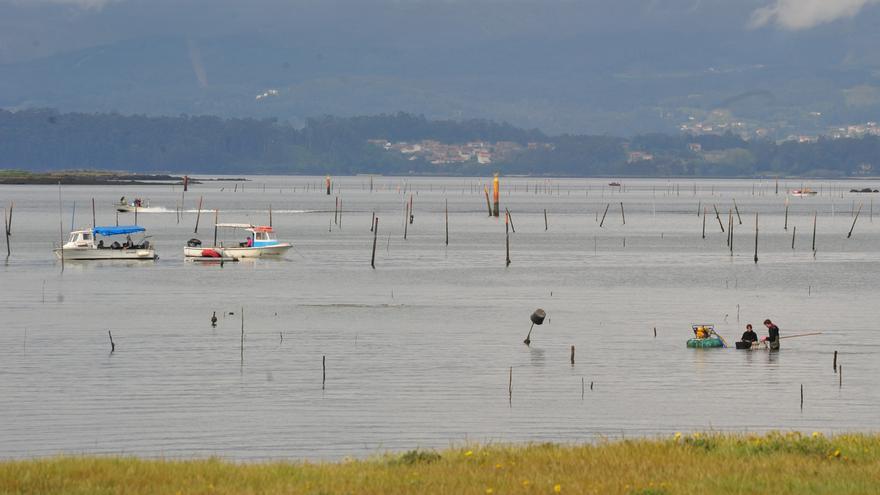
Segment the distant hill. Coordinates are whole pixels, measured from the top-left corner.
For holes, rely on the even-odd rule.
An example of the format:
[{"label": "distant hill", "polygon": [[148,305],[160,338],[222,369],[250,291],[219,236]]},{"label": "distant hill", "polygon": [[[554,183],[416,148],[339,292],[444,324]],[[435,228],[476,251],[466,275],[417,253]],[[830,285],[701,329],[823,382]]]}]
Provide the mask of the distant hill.
[{"label": "distant hill", "polygon": [[136,173],[202,173],[347,174],[368,173],[401,174],[482,175],[496,171],[511,174],[571,176],[754,176],[766,175],[876,176],[880,170],[880,135],[847,140],[822,138],[813,142],[745,140],[734,134],[693,136],[677,134],[643,134],[631,138],[576,134],[553,135],[486,120],[433,120],[407,113],[371,116],[310,118],[300,127],[274,119],[228,119],[212,116],[161,117],[140,115],[64,113],[53,110],[35,109],[16,111],[0,110],[0,168],[34,171],[78,169],[123,170]]},{"label": "distant hill", "polygon": [[[302,126],[311,115],[373,115],[397,109],[438,119],[487,118],[555,133],[584,133],[628,136],[653,132],[676,133],[681,125],[693,120],[720,123],[743,122],[748,133],[764,127],[775,137],[824,131],[831,125],[877,120],[880,110],[880,60],[861,42],[829,33],[785,35],[761,31],[750,33],[700,30],[695,27],[678,32],[644,30],[545,36],[532,33],[510,34],[494,40],[489,34],[463,33],[460,38],[430,33],[410,38],[345,39],[345,33],[315,34],[303,38],[249,34],[200,38],[164,37],[137,38],[0,66],[0,108],[55,108],[65,111],[160,115],[213,115],[244,118],[277,118]],[[784,39],[797,37],[796,45]]]}]

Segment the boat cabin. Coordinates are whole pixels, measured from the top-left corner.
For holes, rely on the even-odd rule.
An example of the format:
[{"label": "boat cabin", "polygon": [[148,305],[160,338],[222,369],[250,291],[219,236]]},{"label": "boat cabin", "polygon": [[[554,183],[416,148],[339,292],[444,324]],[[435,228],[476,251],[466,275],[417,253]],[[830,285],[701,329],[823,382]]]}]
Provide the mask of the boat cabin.
[{"label": "boat cabin", "polygon": [[273,228],[266,226],[258,226],[248,230],[253,234],[253,247],[270,246],[279,243],[275,237]]},{"label": "boat cabin", "polygon": [[69,248],[75,247],[84,248],[92,247],[95,245],[94,240],[94,236],[92,230],[81,230],[71,232],[68,240],[64,247]]}]

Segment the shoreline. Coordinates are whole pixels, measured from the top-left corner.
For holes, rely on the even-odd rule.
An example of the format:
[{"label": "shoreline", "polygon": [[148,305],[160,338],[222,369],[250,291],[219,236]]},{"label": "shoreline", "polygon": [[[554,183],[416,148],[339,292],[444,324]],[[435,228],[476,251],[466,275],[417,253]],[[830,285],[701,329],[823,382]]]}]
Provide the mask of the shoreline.
[{"label": "shoreline", "polygon": [[762,435],[698,433],[655,439],[622,440],[592,444],[565,445],[544,443],[516,445],[472,445],[440,451],[416,450],[364,459],[321,463],[301,461],[237,462],[215,457],[184,460],[153,460],[127,456],[63,456],[25,460],[0,460],[0,493],[193,493],[216,494],[251,493],[308,493],[419,494],[586,493],[641,495],[770,493],[779,494],[837,494],[874,493],[880,485],[880,434],[841,434],[828,437],[819,433],[775,432]]}]

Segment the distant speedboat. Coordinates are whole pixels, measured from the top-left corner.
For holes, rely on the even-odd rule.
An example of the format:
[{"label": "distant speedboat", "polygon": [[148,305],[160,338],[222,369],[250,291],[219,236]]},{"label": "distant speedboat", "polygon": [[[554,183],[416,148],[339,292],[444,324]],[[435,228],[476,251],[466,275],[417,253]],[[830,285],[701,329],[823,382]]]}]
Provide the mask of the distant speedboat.
[{"label": "distant speedboat", "polygon": [[611,187],[621,187],[621,183],[617,182],[610,182],[608,185]]},{"label": "distant speedboat", "polygon": [[227,259],[250,258],[281,256],[292,248],[292,244],[278,241],[275,237],[273,228],[269,226],[254,226],[250,224],[239,224],[225,223],[214,225],[217,230],[225,228],[244,230],[250,233],[246,241],[229,244],[222,241],[217,246],[204,247],[199,239],[190,239],[184,249],[184,255],[188,258],[196,258],[213,257]]},{"label": "distant speedboat", "polygon": [[130,201],[126,201],[124,196],[122,197],[119,202],[115,204],[116,210],[121,213],[135,212],[142,213],[156,213],[169,211],[162,207],[151,207],[149,200],[142,200],[140,197]]},{"label": "distant speedboat", "polygon": [[[60,248],[55,248],[54,252],[58,258],[62,257],[66,260],[153,260],[157,258],[155,250],[145,236],[138,242],[131,240],[131,234],[144,233],[146,228],[134,225],[129,226],[119,226],[97,227],[90,229],[72,231],[67,242]],[[99,237],[109,237],[126,235],[124,242],[115,241],[108,246],[103,239],[95,241]]]},{"label": "distant speedboat", "polygon": [[802,188],[800,189],[794,189],[789,192],[790,195],[796,197],[805,197],[814,196],[818,194],[818,192],[813,190],[809,188]]}]

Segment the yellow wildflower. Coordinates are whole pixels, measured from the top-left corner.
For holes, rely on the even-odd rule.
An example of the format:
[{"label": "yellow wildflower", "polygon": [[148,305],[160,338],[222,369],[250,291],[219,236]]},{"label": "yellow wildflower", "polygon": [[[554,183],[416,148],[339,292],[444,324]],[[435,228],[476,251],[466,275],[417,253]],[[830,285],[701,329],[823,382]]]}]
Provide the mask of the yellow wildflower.
[{"label": "yellow wildflower", "polygon": [[523,480],[522,483],[523,486],[525,487],[529,486],[530,483],[529,480]]},{"label": "yellow wildflower", "polygon": [[818,438],[822,436],[821,432],[815,431],[811,433],[813,438]]},{"label": "yellow wildflower", "polygon": [[489,487],[491,488],[486,488],[485,493],[488,495],[490,495],[494,493],[494,492],[493,488]]},{"label": "yellow wildflower", "polygon": [[562,489],[561,484],[555,484],[553,488],[555,494],[556,493],[560,493]]},{"label": "yellow wildflower", "polygon": [[496,465],[495,463],[495,468],[498,469],[502,469],[503,467],[503,465],[499,463],[497,463]]},{"label": "yellow wildflower", "polygon": [[473,455],[473,451],[471,450],[469,450],[464,453],[465,458],[466,457],[469,457]]},{"label": "yellow wildflower", "polygon": [[678,441],[679,440],[681,439],[682,435],[680,432],[676,432],[674,435],[674,440]]}]

